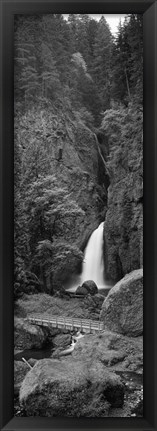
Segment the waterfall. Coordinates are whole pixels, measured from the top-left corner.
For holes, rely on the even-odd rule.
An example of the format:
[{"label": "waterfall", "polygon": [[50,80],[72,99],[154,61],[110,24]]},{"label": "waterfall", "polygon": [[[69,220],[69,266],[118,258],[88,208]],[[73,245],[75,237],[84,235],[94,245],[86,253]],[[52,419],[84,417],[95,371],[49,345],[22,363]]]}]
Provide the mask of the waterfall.
[{"label": "waterfall", "polygon": [[91,235],[86,247],[84,255],[84,259],[81,277],[81,283],[88,280],[92,280],[96,283],[99,288],[104,287],[105,287],[104,270],[103,249],[103,230],[104,222],[102,222],[98,227]]},{"label": "waterfall", "polygon": [[[83,282],[88,280],[92,280],[97,284],[98,289],[102,289],[105,291],[109,290],[114,284],[110,281],[105,281],[104,267],[103,250],[103,230],[104,222],[102,222],[95,231],[94,230],[90,237],[84,252],[84,259],[82,268],[82,272],[80,275],[76,275],[72,276],[70,280],[68,280],[67,285],[67,290],[71,292],[75,292],[78,286],[83,284]],[[66,290],[66,285],[65,288]]]}]

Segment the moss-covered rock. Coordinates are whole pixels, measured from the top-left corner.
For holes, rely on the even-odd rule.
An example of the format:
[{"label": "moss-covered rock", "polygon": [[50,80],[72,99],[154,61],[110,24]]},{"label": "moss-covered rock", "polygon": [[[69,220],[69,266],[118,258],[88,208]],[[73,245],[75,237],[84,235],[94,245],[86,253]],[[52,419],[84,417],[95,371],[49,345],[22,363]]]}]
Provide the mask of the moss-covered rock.
[{"label": "moss-covered rock", "polygon": [[103,295],[99,293],[97,293],[96,295],[95,293],[93,300],[94,298],[94,301],[98,308],[101,307],[101,306],[104,301],[104,295]]},{"label": "moss-covered rock", "polygon": [[87,296],[88,294],[88,293],[87,289],[83,286],[78,286],[78,288],[76,290],[76,295],[82,295]]},{"label": "moss-covered rock", "polygon": [[[69,299],[69,297],[65,298],[60,298],[48,295],[44,293],[32,295],[27,295],[23,298],[18,300],[18,304],[22,306],[27,314],[27,316],[38,313],[45,317],[49,315],[57,316],[63,315],[66,317],[73,317],[85,319],[89,319],[92,318],[94,321],[97,317],[94,312],[91,317],[91,309],[89,311],[89,305],[93,305],[95,310],[99,310],[97,311],[100,312],[100,308],[95,305],[95,295],[91,297],[90,295],[89,295],[82,299],[81,297],[73,298],[73,297]],[[56,328],[51,328],[48,332],[49,339],[51,339],[56,335],[60,334],[60,329]],[[47,328],[43,328],[45,332]],[[66,331],[64,328],[64,334]]]},{"label": "moss-covered rock", "polygon": [[55,347],[59,347],[64,348],[70,345],[71,344],[71,340],[72,340],[71,334],[66,334],[60,333],[62,334],[56,335],[53,339],[53,344]]},{"label": "moss-covered rock", "polygon": [[104,324],[104,328],[130,336],[137,336],[143,334],[143,270],[139,269],[131,272],[132,273],[128,274],[122,279],[111,289],[102,306],[102,310],[100,314],[100,318]]},{"label": "moss-covered rock", "polygon": [[90,295],[94,295],[98,293],[98,289],[96,283],[92,280],[88,280],[84,282],[83,281],[82,287],[85,288]]},{"label": "moss-covered rock", "polygon": [[75,360],[86,361],[93,361],[95,362],[100,361],[103,365],[107,366],[109,370],[124,371],[138,371],[141,375],[143,368],[143,340],[140,336],[135,338],[129,337],[110,331],[104,330],[99,334],[95,334],[85,335],[83,338],[79,339],[72,354]]},{"label": "moss-covered rock", "polygon": [[87,416],[91,416],[95,417],[102,416],[108,416],[108,411],[110,406],[119,407],[123,406],[124,394],[124,388],[120,378],[113,373],[108,372],[106,368],[99,362],[91,363],[85,363],[68,358],[68,360],[64,360],[46,359],[38,362],[28,374],[22,384],[20,391],[20,401],[28,416],[47,416],[51,417],[56,416],[70,416],[74,417]]},{"label": "moss-covered rock", "polygon": [[42,348],[45,343],[47,339],[47,335],[45,331],[41,330],[43,329],[38,326],[34,325],[32,325],[25,320],[21,318],[15,318],[14,331],[14,346],[18,349],[22,349]]}]

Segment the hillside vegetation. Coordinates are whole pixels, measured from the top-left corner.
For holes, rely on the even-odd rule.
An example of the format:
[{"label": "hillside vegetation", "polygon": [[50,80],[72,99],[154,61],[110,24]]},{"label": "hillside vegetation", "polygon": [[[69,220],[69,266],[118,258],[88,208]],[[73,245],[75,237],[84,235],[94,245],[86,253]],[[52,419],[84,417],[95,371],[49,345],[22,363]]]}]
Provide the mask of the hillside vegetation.
[{"label": "hillside vegetation", "polygon": [[104,240],[104,257],[107,277],[115,281],[123,277],[126,273],[142,266],[142,73],[142,16],[133,14],[127,17],[123,25],[119,25],[118,36],[114,38],[104,17],[98,22],[86,14],[76,15],[70,14],[67,21],[61,14],[48,14],[50,15],[28,16],[17,15],[15,22],[15,121],[14,125],[15,219],[15,281],[14,288],[15,298],[19,297],[23,292],[27,294],[42,292],[53,295],[56,290],[61,290],[63,283],[74,273],[80,272],[84,249],[90,235],[100,222],[105,220]]}]

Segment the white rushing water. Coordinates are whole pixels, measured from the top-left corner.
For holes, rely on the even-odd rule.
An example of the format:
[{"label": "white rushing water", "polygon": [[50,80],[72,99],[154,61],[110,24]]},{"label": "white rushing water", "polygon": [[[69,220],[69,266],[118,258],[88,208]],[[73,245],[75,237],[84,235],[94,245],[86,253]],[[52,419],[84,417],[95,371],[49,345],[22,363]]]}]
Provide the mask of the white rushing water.
[{"label": "white rushing water", "polygon": [[81,277],[81,283],[82,283],[87,280],[92,280],[97,284],[98,288],[104,288],[105,286],[104,271],[103,248],[103,230],[104,222],[102,222],[98,227],[92,234],[87,244],[84,255],[84,259]]},{"label": "white rushing water", "polygon": [[79,275],[75,275],[72,277],[70,283],[68,280],[68,286],[67,291],[75,292],[78,286],[83,284],[83,282],[89,280],[93,280],[96,284],[99,289],[107,290],[111,288],[113,284],[105,281],[105,274],[103,254],[103,230],[104,222],[102,222],[97,229],[93,231],[92,235],[90,237],[84,252],[84,259],[82,269],[82,273]]}]

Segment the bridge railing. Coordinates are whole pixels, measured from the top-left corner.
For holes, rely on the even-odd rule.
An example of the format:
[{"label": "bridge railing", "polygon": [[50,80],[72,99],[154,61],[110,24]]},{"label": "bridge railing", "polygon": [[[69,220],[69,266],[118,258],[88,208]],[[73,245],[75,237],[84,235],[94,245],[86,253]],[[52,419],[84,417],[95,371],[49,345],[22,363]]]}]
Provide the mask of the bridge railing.
[{"label": "bridge railing", "polygon": [[32,323],[43,326],[46,325],[46,326],[51,325],[56,327],[60,325],[65,328],[66,326],[70,326],[73,330],[75,328],[85,330],[89,330],[90,332],[103,330],[103,323],[99,321],[94,321],[89,319],[69,318],[71,317],[61,316],[48,316],[46,315],[42,316],[38,314],[37,314],[26,317],[28,318],[26,319]]}]

